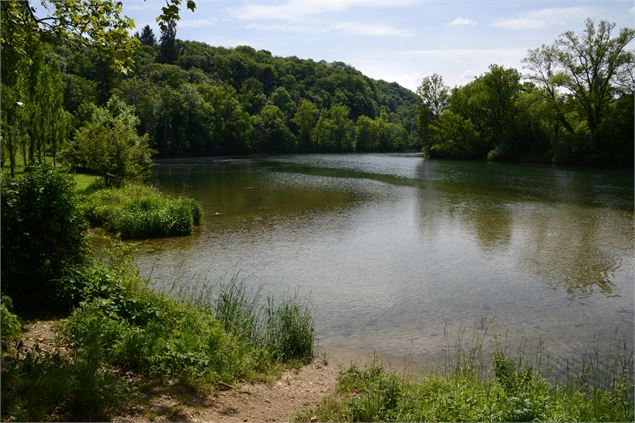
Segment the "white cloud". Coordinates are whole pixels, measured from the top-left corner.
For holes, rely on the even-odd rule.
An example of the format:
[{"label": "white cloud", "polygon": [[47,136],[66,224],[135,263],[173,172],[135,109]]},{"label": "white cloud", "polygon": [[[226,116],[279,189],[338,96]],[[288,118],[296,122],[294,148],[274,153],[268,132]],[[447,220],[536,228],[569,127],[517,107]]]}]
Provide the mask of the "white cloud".
[{"label": "white cloud", "polygon": [[342,22],[331,24],[323,24],[319,25],[313,24],[252,24],[246,25],[246,28],[268,31],[275,31],[297,33],[320,34],[336,34],[344,36],[388,37],[413,37],[414,33],[411,30],[399,28],[391,25],[378,23],[368,23],[352,22]]},{"label": "white cloud", "polygon": [[361,36],[392,37],[410,37],[414,36],[413,32],[406,29],[402,29],[386,24],[369,24],[354,22],[342,22],[333,25],[332,28],[348,35]]},{"label": "white cloud", "polygon": [[631,8],[628,11],[629,14],[634,15],[635,15],[635,6]]},{"label": "white cloud", "polygon": [[449,23],[449,25],[454,27],[463,26],[471,26],[476,25],[476,22],[468,18],[461,17],[459,16]]},{"label": "white cloud", "polygon": [[403,51],[396,53],[399,57],[403,57],[415,59],[459,60],[481,59],[485,57],[489,60],[521,60],[526,54],[526,49],[514,48],[500,48],[496,49],[432,49],[410,50]]},{"label": "white cloud", "polygon": [[416,4],[419,0],[312,0],[287,0],[281,3],[257,4],[251,4],[231,9],[230,12],[234,18],[244,20],[256,20],[260,19],[298,21],[313,15],[327,13],[334,13],[343,11],[355,6],[358,7],[391,7]]},{"label": "white cloud", "polygon": [[512,18],[497,19],[490,25],[497,27],[513,30],[531,30],[542,29],[561,25],[565,23],[579,20],[592,15],[596,12],[595,8],[584,6],[576,6],[574,7],[552,8],[542,9]]},{"label": "white cloud", "polygon": [[194,28],[205,27],[213,25],[217,20],[213,18],[208,19],[186,19],[179,21],[178,26],[180,28]]}]

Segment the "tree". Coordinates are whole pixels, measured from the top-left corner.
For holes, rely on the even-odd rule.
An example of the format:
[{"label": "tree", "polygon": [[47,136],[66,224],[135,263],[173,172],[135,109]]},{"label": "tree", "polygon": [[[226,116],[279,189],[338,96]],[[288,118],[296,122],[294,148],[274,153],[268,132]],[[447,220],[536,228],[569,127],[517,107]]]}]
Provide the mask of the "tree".
[{"label": "tree", "polygon": [[435,73],[429,76],[424,77],[421,83],[417,89],[417,93],[423,106],[427,108],[434,116],[438,117],[447,106],[449,98],[449,88],[444,85],[443,78]]},{"label": "tree", "polygon": [[172,21],[162,28],[158,61],[160,63],[171,64],[175,63],[179,55],[176,38],[176,21]]},{"label": "tree", "polygon": [[601,142],[598,138],[600,128],[609,106],[621,94],[632,93],[635,88],[633,73],[635,58],[632,50],[627,50],[628,45],[635,37],[635,29],[623,27],[615,37],[612,34],[616,24],[601,20],[597,27],[591,19],[587,19],[583,33],[578,35],[571,31],[564,32],[552,45],[530,50],[524,62],[530,73],[530,78],[544,88],[548,100],[552,102],[558,113],[558,118],[569,133],[574,133],[574,128],[567,116],[563,96],[569,96],[586,122],[593,142],[597,144]]},{"label": "tree", "polygon": [[293,142],[292,134],[286,126],[284,113],[276,106],[272,105],[266,105],[258,115],[254,117],[254,126],[253,151],[259,153],[286,153],[291,151]]},{"label": "tree", "polygon": [[482,143],[479,139],[480,135],[470,120],[459,115],[450,110],[445,110],[439,117],[439,119],[432,125],[432,129],[434,136],[434,141],[429,148],[429,154],[432,157],[447,158],[481,158],[486,151],[483,147]]},{"label": "tree", "polygon": [[435,73],[424,78],[417,89],[419,103],[417,116],[419,133],[425,153],[431,142],[430,126],[435,122],[448,105],[449,97],[449,88],[445,85],[441,76]]},{"label": "tree", "polygon": [[315,138],[318,149],[322,152],[338,152],[353,151],[354,129],[353,122],[349,119],[349,111],[347,107],[339,104],[335,104],[327,110],[323,110],[321,114],[315,129]]},{"label": "tree", "polygon": [[149,25],[145,25],[142,30],[141,34],[139,35],[138,36],[141,45],[148,46],[154,46],[158,43],[157,42],[156,38],[152,29]]},{"label": "tree", "polygon": [[367,116],[363,115],[358,118],[356,126],[355,137],[355,152],[364,152],[375,151],[377,148],[377,134],[375,121]]},{"label": "tree", "polygon": [[82,263],[87,259],[84,221],[77,207],[73,180],[69,176],[50,168],[36,166],[17,179],[3,177],[1,183],[1,233],[2,265],[1,269],[2,293],[10,296],[18,310],[41,311],[54,309],[59,310],[69,304],[61,304],[61,295],[65,287],[65,277],[74,266]]},{"label": "tree", "polygon": [[148,175],[152,164],[151,159],[153,151],[148,145],[148,135],[139,136],[135,130],[139,120],[134,114],[133,109],[116,97],[112,97],[108,102],[105,108],[95,108],[91,119],[75,133],[74,139],[65,145],[61,153],[64,161],[74,168],[92,171],[103,177],[106,186],[117,186],[128,180],[142,179]]},{"label": "tree", "polygon": [[296,112],[293,120],[298,131],[298,147],[299,151],[307,153],[313,151],[314,147],[314,139],[313,132],[319,117],[319,112],[316,106],[311,102],[303,99]]}]

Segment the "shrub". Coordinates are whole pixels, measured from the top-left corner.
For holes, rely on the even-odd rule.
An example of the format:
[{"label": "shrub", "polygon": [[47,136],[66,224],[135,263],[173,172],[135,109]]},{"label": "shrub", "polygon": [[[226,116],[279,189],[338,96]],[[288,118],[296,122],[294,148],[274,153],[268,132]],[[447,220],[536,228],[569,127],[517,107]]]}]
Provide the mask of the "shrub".
[{"label": "shrub", "polygon": [[132,108],[117,98],[113,96],[108,102],[105,108],[95,108],[89,121],[76,131],[74,138],[64,146],[61,152],[62,159],[74,168],[94,172],[103,177],[106,186],[119,186],[125,182],[143,179],[148,175],[152,165],[151,157],[154,152],[149,146],[147,135],[139,136],[136,131],[139,121]]},{"label": "shrub", "polygon": [[453,370],[446,374],[434,374],[412,383],[387,372],[376,362],[361,368],[353,366],[340,372],[338,379],[338,394],[325,400],[317,410],[306,410],[299,414],[298,420],[306,420],[316,413],[321,421],[543,421],[633,421],[632,381],[617,384],[611,389],[564,383],[551,383],[537,371],[528,367],[523,368],[515,361],[501,352],[495,352],[492,362],[495,378],[484,378],[479,368],[464,368],[460,371]]},{"label": "shrub", "polygon": [[41,421],[52,418],[64,421],[106,421],[117,410],[125,404],[130,388],[127,383],[101,368],[101,363],[95,358],[83,357],[74,357],[69,361],[56,353],[29,352],[24,359],[10,363],[2,370],[2,420],[29,421]]},{"label": "shrub", "polygon": [[202,210],[200,204],[195,200],[188,198],[170,198],[150,187],[135,185],[130,185],[117,189],[102,189],[88,195],[83,202],[82,209],[84,214],[91,224],[103,227],[111,232],[118,233],[121,237],[127,239],[182,235],[189,235],[192,231],[193,225],[200,224]]},{"label": "shrub", "polygon": [[20,339],[21,331],[21,326],[20,321],[16,315],[11,312],[11,300],[7,297],[3,297],[0,306],[0,334],[1,338],[0,345],[0,353],[4,353],[16,346]]},{"label": "shrub", "polygon": [[85,225],[77,206],[74,191],[74,184],[71,178],[51,168],[43,167],[35,167],[16,179],[3,175],[1,184],[2,250],[2,291],[11,297],[17,311],[36,311],[59,310],[67,306],[67,302],[59,296],[60,288],[65,277],[72,268],[86,261]]}]

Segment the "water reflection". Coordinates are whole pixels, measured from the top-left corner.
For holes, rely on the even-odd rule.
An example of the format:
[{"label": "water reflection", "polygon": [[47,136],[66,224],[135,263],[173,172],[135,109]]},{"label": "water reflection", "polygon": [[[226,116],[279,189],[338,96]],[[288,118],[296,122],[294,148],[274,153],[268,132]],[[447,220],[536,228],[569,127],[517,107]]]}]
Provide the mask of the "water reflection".
[{"label": "water reflection", "polygon": [[202,202],[205,214],[202,227],[194,237],[148,241],[137,259],[142,271],[157,280],[173,280],[179,265],[186,274],[179,283],[193,284],[197,276],[213,282],[238,272],[255,286],[265,285],[266,290],[284,293],[295,290],[311,294],[321,344],[337,352],[360,353],[375,350],[387,356],[411,360],[442,352],[444,324],[452,331],[469,326],[487,314],[496,317],[506,331],[546,341],[555,354],[569,355],[592,333],[633,332],[633,262],[633,188],[622,174],[467,162],[426,161],[415,157],[376,155],[314,155],[252,160],[179,162],[157,166],[152,181],[173,192],[185,191]]},{"label": "water reflection", "polygon": [[[620,193],[621,189],[608,187],[605,181],[581,172],[563,171],[541,179],[544,186],[553,185],[546,201],[532,201],[528,195],[518,191],[498,191],[490,196],[487,187],[479,192],[458,192],[456,185],[445,180],[426,183],[416,191],[419,229],[428,237],[436,238],[440,229],[460,226],[465,243],[473,236],[484,253],[499,255],[511,252],[522,268],[538,276],[539,280],[555,289],[563,289],[568,295],[581,298],[591,295],[595,290],[607,296],[613,294],[617,270],[626,268],[632,272],[631,264],[623,260],[632,257],[634,238],[633,214],[618,207],[597,207],[600,202],[616,205],[623,203],[606,192]],[[417,168],[417,176],[424,181],[434,180],[439,167],[439,163],[422,161]],[[593,182],[603,184],[604,190],[598,191]],[[585,206],[576,205],[583,200],[587,202]],[[600,199],[595,195],[601,192]]]}]

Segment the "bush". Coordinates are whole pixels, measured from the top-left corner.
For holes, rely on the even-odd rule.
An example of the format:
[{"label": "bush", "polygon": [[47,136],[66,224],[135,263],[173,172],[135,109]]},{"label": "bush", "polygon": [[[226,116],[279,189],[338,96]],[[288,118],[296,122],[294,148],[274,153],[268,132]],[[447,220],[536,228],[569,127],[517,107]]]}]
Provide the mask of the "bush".
[{"label": "bush", "polygon": [[95,108],[89,121],[77,130],[73,139],[64,146],[61,152],[62,159],[75,169],[90,171],[102,176],[106,186],[119,186],[125,182],[143,179],[148,176],[152,164],[151,157],[154,152],[149,146],[147,135],[139,136],[136,131],[139,121],[132,108],[117,98],[113,96],[108,102],[105,108]]},{"label": "bush", "polygon": [[126,403],[130,388],[127,383],[102,369],[100,361],[95,357],[73,357],[70,361],[55,353],[29,352],[23,360],[9,363],[2,371],[2,420],[29,421],[41,421],[52,418],[63,421],[105,421]]},{"label": "bush", "polygon": [[16,315],[11,312],[11,300],[7,297],[3,297],[0,306],[0,334],[1,338],[0,345],[0,353],[4,353],[15,347],[19,343],[22,328],[21,327],[20,321]]},{"label": "bush", "polygon": [[16,179],[3,175],[1,184],[2,250],[2,292],[12,297],[16,311],[41,311],[60,310],[68,306],[67,302],[59,296],[64,279],[72,268],[86,261],[85,223],[77,207],[73,179],[51,168],[37,167],[28,171],[22,176]]},{"label": "bush", "polygon": [[88,195],[83,202],[82,209],[84,214],[91,224],[98,226],[102,226],[109,231],[117,233],[124,239],[144,238],[166,236],[188,235],[192,232],[193,226],[200,224],[202,209],[198,201],[188,198],[169,198],[151,187],[136,185],[129,185],[118,189],[106,189],[98,190]]},{"label": "bush", "polygon": [[342,370],[338,377],[338,392],[336,396],[326,399],[317,410],[306,410],[299,414],[298,420],[305,421],[316,413],[321,421],[530,421],[633,421],[632,381],[625,382],[618,378],[611,389],[574,384],[570,382],[551,383],[537,371],[529,367],[523,367],[501,352],[495,352],[492,363],[495,379],[484,377],[481,369],[464,367],[459,371],[454,370],[446,374],[434,374],[415,382],[407,381],[386,371],[375,362],[362,368],[352,367]]}]

